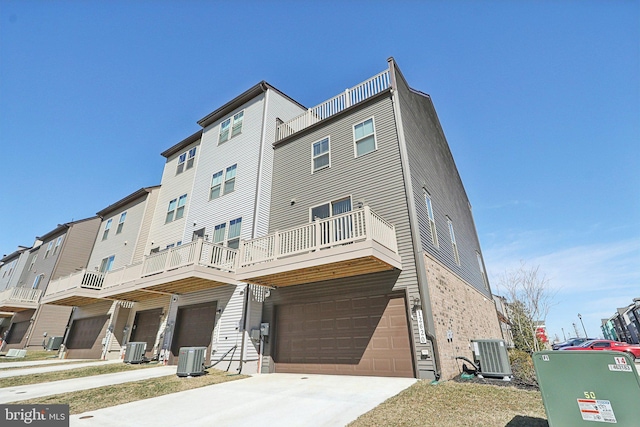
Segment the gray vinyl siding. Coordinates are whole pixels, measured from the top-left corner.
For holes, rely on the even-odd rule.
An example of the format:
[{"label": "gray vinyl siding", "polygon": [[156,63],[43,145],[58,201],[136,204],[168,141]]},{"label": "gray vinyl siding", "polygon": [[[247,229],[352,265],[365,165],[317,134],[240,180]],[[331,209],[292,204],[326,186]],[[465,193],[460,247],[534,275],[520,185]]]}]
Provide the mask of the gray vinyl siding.
[{"label": "gray vinyl siding", "polygon": [[[112,270],[133,263],[134,253],[137,247],[137,240],[144,218],[145,210],[147,203],[148,193],[144,196],[113,212],[103,218],[100,225],[92,252],[87,267],[89,271],[97,271],[100,267],[103,259],[115,254]],[[117,234],[118,224],[121,214],[126,212],[126,217],[121,233]],[[103,240],[105,226],[108,220],[112,220],[107,239]]]},{"label": "gray vinyl siding", "polygon": [[[0,271],[0,278],[6,270],[7,274],[4,278],[0,279],[0,291],[18,286],[22,274],[27,265],[27,260],[29,260],[30,251],[26,249],[20,253],[13,259],[4,265]],[[10,264],[15,261],[15,263],[12,267],[12,271]]]},{"label": "gray vinyl siding", "polygon": [[[385,219],[395,225],[399,251],[402,262],[402,270],[393,288],[397,290],[406,289],[410,299],[419,296],[412,238],[394,113],[389,91],[327,121],[324,125],[314,128],[277,145],[275,151],[270,232],[308,223],[310,207],[348,196],[352,197],[354,207],[360,200],[364,202]],[[377,150],[359,157],[354,157],[353,125],[361,122],[374,116]],[[312,143],[330,136],[331,167],[311,174],[311,157]],[[420,344],[417,323],[411,320],[414,348],[418,355],[423,348],[432,351],[430,344]],[[433,370],[432,361],[416,358],[419,370]],[[351,282],[360,280],[352,277]],[[295,198],[295,205],[290,203]]]},{"label": "gray vinyl siding", "polygon": [[158,199],[160,192],[160,188],[154,188],[148,193],[144,209],[143,217],[142,217],[138,236],[136,240],[135,249],[133,256],[132,263],[136,263],[142,260],[142,259],[145,254],[145,248],[150,247],[149,242],[149,235]]},{"label": "gray vinyl siding", "polygon": [[[241,238],[247,239],[251,238],[253,215],[261,137],[264,93],[248,102],[204,129],[196,173],[190,203],[190,207],[186,217],[184,233],[181,237],[184,243],[190,242],[194,231],[205,227],[205,234],[212,238],[214,226],[242,217]],[[214,200],[209,200],[212,177],[214,173],[221,171],[225,173],[227,167],[237,164],[234,191],[228,194],[224,194]],[[221,122],[244,110],[242,132],[221,144],[218,144]]]},{"label": "gray vinyl siding", "polygon": [[[67,326],[72,309],[71,307],[60,306],[43,304],[38,307],[35,320],[30,331],[28,340],[26,344],[29,347],[41,347],[44,339],[45,341],[52,336],[64,336],[65,331]],[[45,332],[47,333],[47,338],[42,337]]]},{"label": "gray vinyl siding", "polygon": [[[51,277],[51,280],[74,273],[86,267],[95,241],[100,223],[100,218],[97,217],[86,220],[77,222],[71,224],[62,243],[62,247],[58,255],[57,263]],[[44,248],[46,252],[46,246]]]},{"label": "gray vinyl siding", "polygon": [[[422,247],[423,251],[427,252],[445,265],[453,272],[484,294],[490,297],[489,291],[485,288],[478,262],[476,252],[481,253],[468,199],[432,102],[428,96],[411,92],[403,79],[399,76],[397,80],[403,126],[408,155],[410,172]],[[424,193],[425,188],[431,196],[439,246],[433,247]],[[452,220],[460,261],[460,266],[455,261],[447,220],[447,216]]]},{"label": "gray vinyl siding", "polygon": [[[44,255],[40,255],[40,251],[41,245],[28,252],[26,261],[25,266],[21,273],[16,287],[31,287],[34,279],[36,275],[41,273],[33,273],[38,271],[38,267],[35,263],[33,268],[29,270],[29,266],[30,266],[34,257],[38,257],[39,258]],[[44,251],[41,253],[44,254]]]}]

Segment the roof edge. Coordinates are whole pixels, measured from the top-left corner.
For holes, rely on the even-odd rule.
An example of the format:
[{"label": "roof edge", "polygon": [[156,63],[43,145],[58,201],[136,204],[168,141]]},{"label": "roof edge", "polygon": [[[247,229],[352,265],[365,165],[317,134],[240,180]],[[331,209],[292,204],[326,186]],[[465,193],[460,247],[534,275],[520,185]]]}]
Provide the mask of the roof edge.
[{"label": "roof edge", "polygon": [[145,187],[140,189],[134,192],[114,203],[101,210],[96,213],[100,218],[104,218],[106,214],[110,213],[149,193],[154,189],[160,187],[160,185],[155,185],[157,186]]}]

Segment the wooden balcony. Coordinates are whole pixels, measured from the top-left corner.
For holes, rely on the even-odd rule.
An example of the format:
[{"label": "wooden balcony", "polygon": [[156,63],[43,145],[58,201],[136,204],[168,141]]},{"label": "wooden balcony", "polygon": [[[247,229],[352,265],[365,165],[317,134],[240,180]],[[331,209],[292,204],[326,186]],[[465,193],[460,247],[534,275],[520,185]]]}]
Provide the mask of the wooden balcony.
[{"label": "wooden balcony", "polygon": [[88,271],[84,269],[79,272],[50,281],[47,287],[46,292],[41,301],[44,304],[49,304],[67,306],[81,306],[90,304],[103,299],[100,294],[106,273]]},{"label": "wooden balcony", "polygon": [[25,288],[21,287],[16,287],[0,292],[0,312],[10,312],[14,313],[30,309],[37,309],[42,294],[42,290],[38,289]]},{"label": "wooden balcony", "polygon": [[168,250],[146,256],[142,262],[130,265],[108,272],[105,276],[100,293],[101,298],[137,302],[166,295],[187,293],[221,286],[238,284],[235,278],[235,266],[237,254],[237,250],[199,240],[198,241],[172,248]]},{"label": "wooden balcony", "polygon": [[319,122],[337,114],[344,110],[365,100],[391,87],[390,76],[390,71],[386,70],[365,81],[314,107],[309,109],[304,113],[286,122],[278,123],[276,130],[276,141],[282,140]]},{"label": "wooden balcony", "polygon": [[395,227],[365,206],[364,208],[306,224],[302,226],[270,234],[264,237],[241,242],[236,278],[243,282],[267,286],[280,287],[354,276],[402,268],[401,260],[398,253]]}]

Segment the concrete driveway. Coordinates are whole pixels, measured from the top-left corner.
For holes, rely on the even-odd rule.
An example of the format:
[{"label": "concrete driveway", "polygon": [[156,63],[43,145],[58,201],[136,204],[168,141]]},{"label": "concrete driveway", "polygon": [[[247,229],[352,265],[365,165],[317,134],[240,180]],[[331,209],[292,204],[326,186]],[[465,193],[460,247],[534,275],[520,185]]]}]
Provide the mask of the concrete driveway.
[{"label": "concrete driveway", "polygon": [[70,422],[72,427],[115,426],[152,426],[163,425],[196,427],[201,426],[241,426],[254,427],[259,425],[276,426],[343,426],[379,404],[415,383],[416,379],[292,374],[263,374],[244,379],[102,409],[72,416]]}]

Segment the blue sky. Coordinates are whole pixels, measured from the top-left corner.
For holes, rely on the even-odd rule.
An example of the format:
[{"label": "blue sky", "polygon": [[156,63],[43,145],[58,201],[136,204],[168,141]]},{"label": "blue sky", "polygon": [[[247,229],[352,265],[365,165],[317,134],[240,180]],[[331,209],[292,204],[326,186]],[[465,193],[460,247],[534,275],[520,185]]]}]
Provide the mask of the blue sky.
[{"label": "blue sky", "polygon": [[0,212],[0,254],[9,253],[64,222],[89,216],[143,186],[159,184],[163,165],[161,152],[199,129],[196,121],[259,81],[264,79],[306,106],[313,106],[385,69],[388,56],[393,56],[411,85],[432,97],[472,205],[492,287],[499,294],[499,275],[525,261],[547,275],[556,301],[547,320],[550,335],[569,336],[580,311],[589,335],[599,334],[599,322],[640,294],[640,1],[449,1],[351,2],[77,1],[0,1],[0,139],[4,161],[0,171],[6,205]]}]

